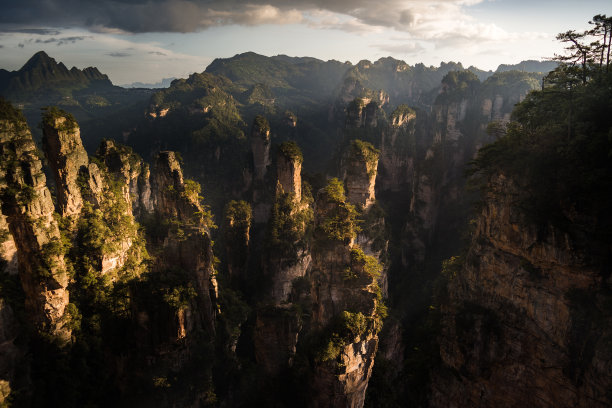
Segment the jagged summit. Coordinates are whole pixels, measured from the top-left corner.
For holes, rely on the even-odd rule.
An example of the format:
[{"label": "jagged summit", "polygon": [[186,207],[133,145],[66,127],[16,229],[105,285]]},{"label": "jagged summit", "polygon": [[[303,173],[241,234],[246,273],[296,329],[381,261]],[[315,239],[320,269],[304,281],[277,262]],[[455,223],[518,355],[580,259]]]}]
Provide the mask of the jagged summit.
[{"label": "jagged summit", "polygon": [[[58,65],[56,61],[45,52],[43,51],[39,51],[32,56],[22,67],[19,71],[20,72],[28,71],[34,69],[41,67],[54,67]],[[60,63],[62,66],[64,65]]]},{"label": "jagged summit", "polygon": [[103,74],[95,67],[89,67],[82,70],[75,67],[68,69],[62,62],[58,62],[43,51],[38,51],[16,72],[3,71],[0,77],[0,94],[13,99],[21,99],[33,95],[43,95],[64,90],[71,90],[87,88],[94,86],[98,89],[110,89],[113,85],[108,76]]}]

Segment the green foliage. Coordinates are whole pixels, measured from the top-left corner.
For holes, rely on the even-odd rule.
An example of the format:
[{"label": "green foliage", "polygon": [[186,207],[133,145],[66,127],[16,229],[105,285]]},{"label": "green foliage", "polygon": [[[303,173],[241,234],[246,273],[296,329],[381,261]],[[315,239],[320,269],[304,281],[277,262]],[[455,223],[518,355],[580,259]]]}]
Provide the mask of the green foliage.
[{"label": "green foliage", "polygon": [[265,135],[269,132],[270,132],[270,125],[267,119],[261,115],[257,115],[254,119],[253,126],[253,131],[260,133],[260,134]]},{"label": "green foliage", "polygon": [[248,230],[250,227],[252,219],[252,212],[251,207],[249,203],[243,200],[238,201],[232,200],[227,204],[224,212],[225,214],[225,222],[227,226],[241,230]]},{"label": "green foliage", "polygon": [[241,333],[241,325],[246,321],[251,309],[247,303],[243,299],[239,293],[229,288],[228,285],[220,285],[219,302],[220,313],[219,326],[225,328],[228,339],[231,339],[231,342],[237,341]]},{"label": "green foliage", "polygon": [[201,190],[201,185],[195,181],[190,179],[185,179],[183,187],[183,193],[182,191],[183,196],[189,199],[200,200],[204,198],[200,196]]},{"label": "green foliage", "polygon": [[89,95],[85,100],[85,104],[90,106],[101,107],[106,107],[111,105],[109,101],[105,98],[99,95]]},{"label": "green foliage", "polygon": [[330,179],[325,187],[325,198],[328,202],[343,203],[346,201],[345,191],[343,183],[338,179],[334,177]]},{"label": "green foliage", "polygon": [[374,147],[371,143],[356,139],[351,141],[351,157],[365,162],[368,169],[368,173],[371,177],[376,170],[376,166],[380,155],[380,151]]},{"label": "green foliage", "polygon": [[374,203],[365,214],[360,215],[361,222],[360,227],[362,231],[372,242],[371,247],[373,251],[384,251],[387,247],[389,234],[385,220],[387,215],[380,205],[378,203]]},{"label": "green foliage", "polygon": [[347,311],[343,311],[340,315],[335,318],[330,325],[315,355],[316,361],[320,362],[337,361],[344,347],[356,341],[367,332],[368,326],[368,319],[360,312],[354,313]]},{"label": "green foliage", "polygon": [[354,246],[351,250],[350,256],[351,258],[351,264],[361,269],[369,276],[374,279],[378,279],[383,268],[378,262],[376,258],[370,255],[366,255],[360,247]]},{"label": "green foliage", "polygon": [[462,71],[452,71],[445,75],[442,81],[443,92],[436,101],[438,103],[444,103],[455,102],[474,95],[480,84],[478,77],[472,72],[468,70]]},{"label": "green foliage", "polygon": [[77,306],[73,302],[66,305],[64,312],[65,326],[66,327],[73,332],[79,331],[81,328],[82,316]]},{"label": "green foliage", "polygon": [[296,142],[292,141],[287,141],[282,143],[279,147],[279,152],[286,158],[290,160],[295,161],[299,163],[303,163],[303,156],[301,151],[299,147]]},{"label": "green foliage", "polygon": [[26,206],[31,203],[37,198],[37,194],[35,190],[32,186],[27,185],[23,185],[19,191],[18,195],[17,196],[17,203],[22,206]]},{"label": "green foliage", "polygon": [[[609,158],[612,151],[612,141],[609,136],[612,128],[612,119],[608,113],[612,109],[611,74],[602,75],[582,85],[574,85],[568,88],[561,80],[551,84],[540,91],[533,92],[513,110],[513,121],[507,125],[505,134],[494,143],[481,148],[471,166],[472,182],[485,190],[490,178],[498,174],[505,174],[517,186],[519,206],[527,216],[538,222],[547,220],[560,227],[571,224],[563,209],[571,204],[589,211],[609,207],[612,202],[610,191],[612,170]],[[563,75],[563,66],[550,74],[548,78]],[[601,224],[596,228],[604,234],[604,228]]]},{"label": "green foliage", "polygon": [[325,213],[323,218],[319,221],[318,228],[320,232],[319,237],[325,240],[346,242],[354,238],[359,230],[357,223],[357,211],[353,205],[346,202],[346,198],[342,182],[336,178],[331,178],[323,190],[321,199],[328,204],[329,208]]},{"label": "green foliage", "polygon": [[354,206],[348,203],[340,203],[335,207],[333,208],[319,224],[320,231],[323,231],[324,235],[327,240],[334,241],[347,242],[354,238],[359,230],[359,228],[356,224],[357,211]]},{"label": "green foliage", "polygon": [[25,118],[23,115],[22,111],[13,107],[11,103],[7,101],[4,97],[0,96],[0,120],[5,120],[11,123],[19,128],[27,127]]},{"label": "green foliage", "polygon": [[[54,106],[50,106],[43,108],[44,113],[42,121],[44,126],[59,130],[60,131],[72,131],[78,127],[77,121],[74,116],[67,112]],[[63,118],[63,123],[58,125],[56,121]]]},{"label": "green foliage", "polygon": [[187,285],[182,285],[173,287],[166,290],[163,296],[164,301],[173,309],[177,311],[186,309],[191,306],[192,302],[197,296],[197,292],[193,287],[191,283],[187,283]]},{"label": "green foliage", "polygon": [[269,105],[273,104],[274,98],[273,93],[267,85],[258,83],[254,85],[246,92],[247,102],[251,104]]},{"label": "green foliage", "polygon": [[391,121],[402,116],[405,117],[416,116],[416,111],[407,105],[405,104],[399,104],[393,111],[390,115],[389,117]]},{"label": "green foliage", "polygon": [[287,258],[292,263],[299,261],[299,253],[308,246],[308,232],[313,220],[313,214],[310,207],[300,208],[300,204],[295,203],[295,193],[277,193],[269,223],[269,234],[268,243],[269,251],[281,257]]}]

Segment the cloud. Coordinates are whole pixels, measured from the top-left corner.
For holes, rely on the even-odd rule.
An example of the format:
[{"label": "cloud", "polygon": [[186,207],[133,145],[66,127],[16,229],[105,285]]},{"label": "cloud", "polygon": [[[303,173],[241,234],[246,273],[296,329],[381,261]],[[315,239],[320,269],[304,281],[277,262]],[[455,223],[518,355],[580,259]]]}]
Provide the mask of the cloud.
[{"label": "cloud", "polygon": [[394,54],[398,54],[409,55],[418,54],[426,50],[420,43],[412,41],[406,41],[400,44],[385,44],[373,45],[377,48],[382,51]]},{"label": "cloud", "polygon": [[67,44],[73,44],[77,42],[77,41],[81,41],[92,37],[88,36],[70,36],[72,37],[54,38],[54,37],[46,39],[38,39],[34,42],[38,43],[43,44],[57,43],[57,46],[59,46]]},{"label": "cloud", "polygon": [[163,52],[157,51],[150,51],[147,53],[151,55],[162,56],[166,56],[167,54]]},{"label": "cloud", "polygon": [[123,52],[112,52],[105,54],[112,57],[115,57],[120,58],[132,56],[132,54],[131,53]]},{"label": "cloud", "polygon": [[45,35],[59,35],[60,31],[54,29],[38,28],[22,28],[18,29],[10,29],[0,30],[0,32],[5,33],[18,33],[22,34]]},{"label": "cloud", "polygon": [[[55,26],[86,27],[95,32],[193,32],[216,26],[231,25],[293,24],[297,23],[318,24],[326,27],[351,31],[366,30],[372,27],[385,27],[407,32],[420,31],[422,35],[427,35],[422,27],[428,27],[432,21],[469,21],[464,12],[465,7],[479,3],[484,0],[379,0],[375,2],[370,0],[251,0],[246,3],[242,0],[99,0],[95,1],[69,0],[19,0],[5,7],[0,18],[0,25],[18,24]],[[350,18],[346,21],[323,21],[314,16],[317,12],[331,13]]]}]

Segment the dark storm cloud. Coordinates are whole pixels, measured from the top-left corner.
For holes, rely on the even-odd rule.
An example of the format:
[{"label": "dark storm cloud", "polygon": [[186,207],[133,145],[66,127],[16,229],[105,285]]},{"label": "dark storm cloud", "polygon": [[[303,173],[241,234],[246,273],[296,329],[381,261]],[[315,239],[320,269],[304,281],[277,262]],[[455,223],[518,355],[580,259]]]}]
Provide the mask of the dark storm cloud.
[{"label": "dark storm cloud", "polygon": [[141,32],[193,32],[215,26],[236,24],[247,25],[296,23],[310,17],[304,12],[326,12],[337,13],[351,17],[366,26],[377,26],[392,27],[402,30],[410,30],[422,20],[441,13],[458,10],[462,5],[477,3],[481,0],[334,0],[250,0],[247,5],[243,0],[49,0],[42,2],[38,0],[20,0],[6,5],[0,17],[0,25],[18,24],[29,25],[86,27],[93,31],[119,30],[136,33]]}]

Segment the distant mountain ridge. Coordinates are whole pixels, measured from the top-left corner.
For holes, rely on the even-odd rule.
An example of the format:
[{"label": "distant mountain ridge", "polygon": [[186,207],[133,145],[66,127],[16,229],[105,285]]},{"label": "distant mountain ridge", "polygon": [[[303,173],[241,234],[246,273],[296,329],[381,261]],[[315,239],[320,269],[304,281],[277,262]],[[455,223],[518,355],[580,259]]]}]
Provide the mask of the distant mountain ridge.
[{"label": "distant mountain ridge", "polygon": [[175,77],[170,77],[168,78],[164,78],[160,81],[156,83],[144,83],[139,81],[121,85],[120,86],[124,88],[146,88],[151,89],[168,88],[175,79],[178,79]]},{"label": "distant mountain ridge", "polygon": [[75,67],[68,69],[62,62],[58,62],[43,51],[39,51],[35,54],[17,71],[0,70],[0,94],[11,99],[24,99],[44,93],[55,92],[63,94],[68,94],[73,90],[88,88],[108,89],[114,87],[107,75],[103,74],[95,67],[89,67],[82,70]]}]

